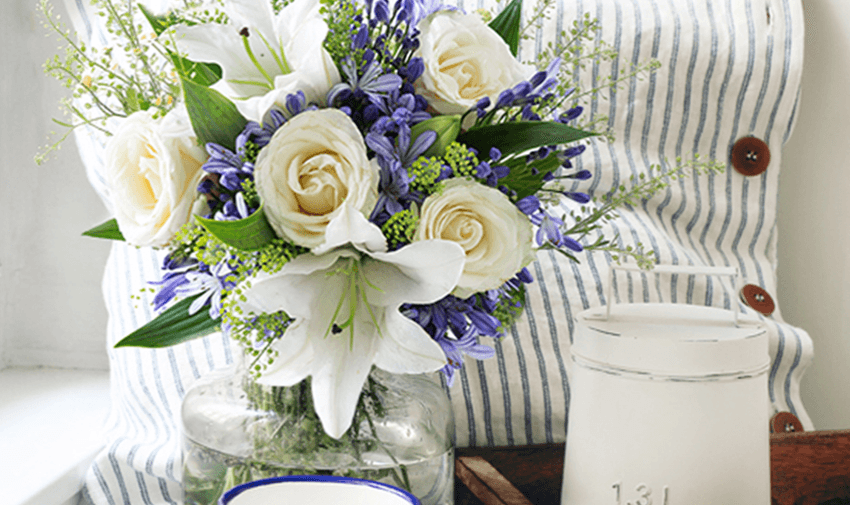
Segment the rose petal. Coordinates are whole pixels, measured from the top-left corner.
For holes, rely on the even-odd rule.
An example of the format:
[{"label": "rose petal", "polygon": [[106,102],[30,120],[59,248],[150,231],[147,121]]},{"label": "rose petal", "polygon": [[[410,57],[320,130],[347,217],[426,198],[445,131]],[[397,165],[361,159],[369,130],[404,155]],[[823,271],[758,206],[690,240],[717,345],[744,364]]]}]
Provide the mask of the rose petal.
[{"label": "rose petal", "polygon": [[349,204],[344,204],[340,210],[339,214],[329,222],[325,232],[325,242],[312,250],[316,254],[323,254],[333,249],[346,244],[351,244],[360,251],[387,251],[386,239],[380,229],[373,223],[369,222],[367,218]]}]

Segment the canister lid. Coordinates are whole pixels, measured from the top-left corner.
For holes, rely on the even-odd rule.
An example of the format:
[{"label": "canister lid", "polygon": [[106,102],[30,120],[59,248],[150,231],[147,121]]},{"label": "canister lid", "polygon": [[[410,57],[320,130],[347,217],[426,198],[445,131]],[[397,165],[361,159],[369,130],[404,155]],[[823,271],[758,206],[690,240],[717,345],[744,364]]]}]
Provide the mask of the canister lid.
[{"label": "canister lid", "polygon": [[736,321],[732,312],[718,308],[683,304],[653,304],[619,304],[614,306],[606,320],[606,307],[599,307],[583,311],[576,316],[577,322],[571,351],[574,360],[581,365],[612,372],[650,375],[654,378],[673,378],[698,380],[716,378],[740,378],[765,372],[770,363],[768,352],[768,336],[765,326],[758,320],[741,317]]}]

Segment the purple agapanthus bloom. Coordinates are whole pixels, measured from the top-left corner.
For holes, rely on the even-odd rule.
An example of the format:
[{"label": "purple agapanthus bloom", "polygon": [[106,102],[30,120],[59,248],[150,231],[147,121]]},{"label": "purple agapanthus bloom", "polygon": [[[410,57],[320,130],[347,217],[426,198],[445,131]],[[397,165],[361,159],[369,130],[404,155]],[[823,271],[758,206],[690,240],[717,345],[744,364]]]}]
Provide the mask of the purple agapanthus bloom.
[{"label": "purple agapanthus bloom", "polygon": [[406,169],[402,167],[400,162],[394,160],[388,165],[381,166],[379,186],[379,198],[371,214],[369,220],[380,226],[389,219],[389,217],[407,208],[407,197],[409,189],[409,184],[412,180]]},{"label": "purple agapanthus bloom", "polygon": [[203,170],[209,173],[219,175],[218,184],[223,187],[231,191],[237,191],[241,189],[241,183],[253,173],[253,164],[246,164],[242,158],[228,149],[215,143],[207,143],[206,149],[210,157],[202,166]]},{"label": "purple agapanthus bloom", "polygon": [[186,276],[188,272],[198,269],[200,265],[198,261],[192,258],[185,257],[179,258],[173,256],[173,254],[169,254],[164,258],[162,268],[164,273],[161,280],[150,282],[151,285],[157,285],[161,287],[154,297],[153,302],[153,307],[155,311],[159,311],[174,299],[177,295],[177,289],[189,282]]},{"label": "purple agapanthus bloom", "polygon": [[379,133],[371,132],[366,135],[366,143],[376,154],[379,158],[379,162],[388,164],[394,161],[398,161],[403,168],[407,168],[427,150],[434,142],[437,136],[436,132],[428,130],[422,133],[411,143],[411,131],[408,125],[399,125],[398,135],[394,143],[391,138]]},{"label": "purple agapanthus bloom", "polygon": [[201,269],[187,272],[185,275],[188,282],[176,288],[176,293],[186,297],[200,295],[190,304],[189,315],[195,314],[208,304],[210,319],[216,319],[221,316],[222,302],[222,292],[226,289],[232,289],[235,285],[233,278],[233,269],[228,260],[224,259],[214,266],[206,268],[204,264]]},{"label": "purple agapanthus bloom", "polygon": [[[543,96],[557,85],[558,80],[557,76],[560,68],[561,58],[556,58],[550,62],[545,71],[538,72],[531,78],[529,82],[532,88],[528,95],[535,96]],[[574,87],[565,92],[563,96],[568,96],[574,91]]]},{"label": "purple agapanthus bloom", "polygon": [[569,122],[575,119],[581,115],[583,111],[583,107],[579,106],[576,106],[558,115],[557,120],[558,122],[565,123]]},{"label": "purple agapanthus bloom", "polygon": [[426,112],[427,102],[420,96],[410,93],[404,93],[399,90],[393,90],[385,95],[372,100],[372,104],[376,106],[380,114],[386,117],[382,122],[376,121],[370,131],[381,133],[388,131],[397,131],[401,125],[413,125],[431,118],[430,114]]},{"label": "purple agapanthus bloom", "polygon": [[329,104],[334,104],[337,98],[344,100],[351,94],[361,93],[373,101],[382,95],[398,89],[402,83],[402,78],[393,73],[383,73],[383,68],[376,60],[368,61],[360,70],[351,58],[346,58],[342,63],[342,68],[347,80],[334,85],[328,93],[327,100]]},{"label": "purple agapanthus bloom", "polygon": [[476,294],[468,298],[464,299],[449,295],[434,303],[426,305],[405,305],[402,309],[404,314],[423,328],[441,346],[449,362],[442,370],[449,384],[453,382],[455,373],[463,364],[464,355],[480,360],[492,357],[494,353],[493,348],[479,343],[478,338],[483,337],[500,338],[504,336],[501,330],[502,323],[493,314],[499,305],[504,303],[519,304],[514,298],[521,285],[529,283],[534,280],[527,269],[523,269],[499,288]]},{"label": "purple agapanthus bloom", "polygon": [[[241,188],[245,182],[253,179],[254,164],[250,161],[249,149],[256,150],[266,146],[275,132],[286,122],[285,114],[273,108],[267,115],[263,125],[250,120],[236,139],[236,153],[218,144],[209,143],[205,146],[210,157],[201,168],[215,177],[203,179],[197,189],[199,193],[207,195],[211,211],[206,217],[218,220],[232,220],[246,218],[257,209],[247,205]],[[297,101],[298,97],[292,98]]]},{"label": "purple agapanthus bloom", "polygon": [[268,144],[272,136],[286,121],[284,114],[273,107],[267,114],[266,118],[262,125],[253,121],[249,121],[241,133],[237,136],[236,143],[236,151],[243,159],[246,155],[246,145],[249,143],[261,148]]},{"label": "purple agapanthus bloom", "polygon": [[446,378],[446,382],[449,387],[453,385],[456,371],[463,367],[464,359],[464,354],[474,359],[481,360],[492,358],[495,354],[495,350],[491,347],[479,343],[474,333],[470,331],[457,340],[444,335],[435,339],[442,349],[446,356],[447,360],[447,364],[441,370]]},{"label": "purple agapanthus bloom", "polygon": [[560,248],[566,248],[575,252],[579,252],[583,251],[583,247],[579,242],[562,232],[564,221],[547,212],[541,210],[532,220],[538,227],[535,238],[537,246],[550,245]]},{"label": "purple agapanthus bloom", "polygon": [[213,218],[218,221],[230,221],[248,218],[257,209],[249,207],[245,199],[243,192],[238,192],[235,197],[225,202],[221,210],[217,211]]},{"label": "purple agapanthus bloom", "polygon": [[[519,210],[528,216],[529,220],[537,227],[535,239],[538,246],[551,245],[558,247],[565,247],[579,253],[583,248],[579,242],[563,233],[564,221],[551,214],[541,203],[537,196],[531,195],[517,201],[516,205]],[[561,194],[580,203],[586,203],[590,200],[589,196],[583,193],[565,191]]]}]

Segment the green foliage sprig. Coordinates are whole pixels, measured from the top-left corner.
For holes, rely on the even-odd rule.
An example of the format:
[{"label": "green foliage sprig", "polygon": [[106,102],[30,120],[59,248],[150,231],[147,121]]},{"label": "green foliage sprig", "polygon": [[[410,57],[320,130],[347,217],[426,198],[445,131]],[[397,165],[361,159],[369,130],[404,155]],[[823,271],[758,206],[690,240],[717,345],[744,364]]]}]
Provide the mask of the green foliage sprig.
[{"label": "green foliage sprig", "polygon": [[[630,257],[640,268],[649,269],[656,261],[653,254],[646,252],[642,244],[621,246],[619,235],[607,238],[600,233],[603,226],[619,217],[620,208],[634,207],[651,198],[656,194],[667,189],[672,182],[688,176],[723,173],[726,165],[713,159],[705,160],[698,154],[689,159],[677,158],[675,167],[664,172],[659,165],[652,165],[647,173],[631,176],[627,184],[623,184],[613,191],[599,198],[593,198],[594,206],[583,206],[577,211],[572,211],[569,216],[561,216],[564,221],[571,223],[563,233],[572,237],[580,242],[592,235],[597,235],[595,240],[589,244],[584,244],[584,251],[603,251],[612,255],[612,259],[618,264]],[[575,261],[579,260],[568,252],[550,245],[545,245],[542,249],[553,249]],[[545,189],[554,196],[559,194],[563,189],[556,184]]]},{"label": "green foliage sprig", "polygon": [[61,53],[47,60],[43,66],[45,73],[57,79],[63,86],[71,91],[71,96],[60,99],[60,109],[66,119],[53,121],[66,129],[57,141],[43,147],[35,157],[36,163],[41,164],[80,126],[88,126],[108,137],[112,134],[107,120],[113,117],[124,117],[141,110],[152,110],[155,118],[163,115],[173,108],[181,94],[181,76],[194,80],[203,72],[206,79],[202,84],[208,84],[215,76],[209,74],[209,68],[178,58],[169,48],[174,42],[157,37],[167,27],[177,23],[226,22],[226,16],[216,7],[222,0],[206,1],[207,7],[201,8],[201,0],[184,0],[185,9],[178,18],[175,14],[153,17],[133,0],[92,0],[93,11],[102,21],[110,44],[101,46],[83,41],[62,23],[49,0],[39,0],[38,9],[49,36],[51,33],[59,39]]}]

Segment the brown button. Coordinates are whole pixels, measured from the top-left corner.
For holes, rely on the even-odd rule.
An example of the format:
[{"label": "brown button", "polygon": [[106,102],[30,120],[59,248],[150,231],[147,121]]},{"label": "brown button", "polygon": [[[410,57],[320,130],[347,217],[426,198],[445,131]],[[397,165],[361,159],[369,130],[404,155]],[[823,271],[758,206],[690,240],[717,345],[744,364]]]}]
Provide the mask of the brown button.
[{"label": "brown button", "polygon": [[748,136],[740,138],[736,141],[732,148],[731,155],[731,163],[738,172],[746,176],[755,176],[759,175],[765,171],[770,161],[770,152],[769,148],[765,142],[755,137]]},{"label": "brown button", "polygon": [[770,425],[771,433],[777,433],[800,432],[804,431],[802,424],[796,416],[789,412],[778,412],[770,419]]},{"label": "brown button", "polygon": [[775,305],[770,295],[762,288],[756,285],[750,284],[746,284],[740,291],[740,298],[745,304],[763,315],[768,316],[775,310]]}]

